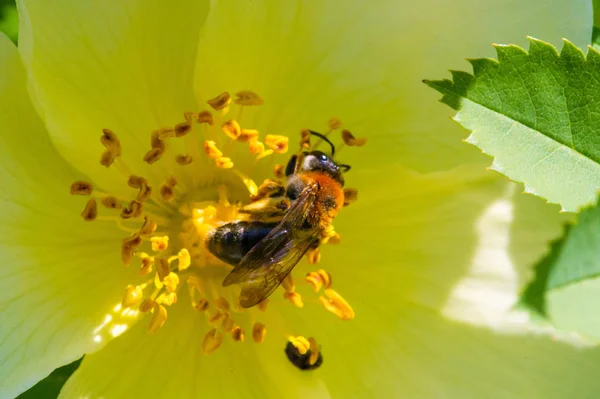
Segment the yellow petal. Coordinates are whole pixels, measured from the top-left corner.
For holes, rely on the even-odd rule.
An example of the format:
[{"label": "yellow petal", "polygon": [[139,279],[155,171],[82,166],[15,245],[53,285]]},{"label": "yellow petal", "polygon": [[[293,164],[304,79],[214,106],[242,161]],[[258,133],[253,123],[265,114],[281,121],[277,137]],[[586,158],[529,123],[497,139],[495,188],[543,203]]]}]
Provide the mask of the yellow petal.
[{"label": "yellow petal", "polygon": [[368,160],[368,166],[385,168],[391,158],[404,165],[422,170],[437,170],[469,161],[486,161],[477,150],[460,142],[467,133],[447,120],[451,112],[436,102],[438,96],[420,82],[426,77],[445,77],[449,68],[468,69],[464,57],[494,56],[491,42],[527,44],[526,34],[543,38],[560,46],[563,36],[584,47],[591,37],[592,17],[591,3],[585,0],[565,1],[534,0],[525,2],[510,0],[487,2],[476,0],[439,1],[429,0],[415,2],[384,0],[344,3],[321,1],[305,3],[260,0],[256,1],[219,1],[211,12],[202,34],[198,54],[195,85],[199,102],[224,91],[252,90],[264,98],[264,105],[244,110],[244,122],[262,132],[289,135],[295,143],[301,129],[326,130],[328,118],[337,117],[358,137],[368,137],[368,144],[362,149],[349,149],[343,159],[354,159],[348,153],[357,151]]},{"label": "yellow petal", "polygon": [[0,182],[2,189],[0,196],[0,323],[0,389],[2,397],[15,397],[55,369],[101,347],[107,340],[94,342],[94,329],[103,322],[115,304],[120,303],[126,284],[124,268],[114,267],[119,264],[118,251],[106,250],[119,245],[112,226],[95,222],[86,223],[78,216],[86,201],[85,197],[71,196],[69,190],[70,183],[83,177],[72,170],[52,147],[42,123],[31,105],[26,89],[26,78],[16,48],[4,35],[0,34],[0,125],[3,129],[0,135]]},{"label": "yellow petal", "polygon": [[[175,0],[167,8],[162,0],[123,0],[116,5],[102,0],[75,2],[68,0],[51,1],[18,0],[21,22],[19,48],[30,74],[40,113],[47,124],[52,139],[60,153],[73,165],[104,187],[118,187],[123,178],[111,168],[108,172],[98,165],[102,149],[99,140],[103,128],[108,128],[116,133],[121,141],[124,156],[136,173],[150,178],[153,174],[151,167],[142,162],[145,153],[150,150],[150,135],[153,130],[164,127],[172,127],[184,121],[183,112],[197,110],[192,88],[192,73],[197,44],[198,31],[204,20],[208,3],[203,1]],[[183,140],[172,140],[172,156],[164,158],[175,167],[175,154],[183,153]]]}]

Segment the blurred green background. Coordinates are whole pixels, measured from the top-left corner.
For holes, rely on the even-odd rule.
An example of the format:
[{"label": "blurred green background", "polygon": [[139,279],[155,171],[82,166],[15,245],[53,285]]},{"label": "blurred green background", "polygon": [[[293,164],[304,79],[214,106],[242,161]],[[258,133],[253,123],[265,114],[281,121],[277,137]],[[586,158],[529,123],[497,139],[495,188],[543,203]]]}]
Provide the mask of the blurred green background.
[{"label": "blurred green background", "polygon": [[[62,367],[55,370],[46,378],[38,383],[27,391],[18,396],[19,399],[53,399],[57,397],[62,387],[71,374],[76,370],[82,360],[80,359],[70,364]],[[14,0],[0,0],[0,31],[6,34],[13,42],[17,43],[18,37],[18,16]]]}]

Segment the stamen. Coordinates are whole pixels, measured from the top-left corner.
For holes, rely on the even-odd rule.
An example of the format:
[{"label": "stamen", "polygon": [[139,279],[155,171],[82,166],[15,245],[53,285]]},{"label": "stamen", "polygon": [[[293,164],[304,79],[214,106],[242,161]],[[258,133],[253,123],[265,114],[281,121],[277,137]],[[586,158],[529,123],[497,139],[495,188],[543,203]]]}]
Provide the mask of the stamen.
[{"label": "stamen", "polygon": [[225,122],[224,122],[222,126],[222,131],[230,138],[234,140],[236,140],[240,137],[241,133],[241,129],[239,123],[235,120],[229,120]]},{"label": "stamen", "polygon": [[341,243],[341,237],[339,233],[335,232],[334,232],[327,242],[329,244],[331,244],[336,245]]},{"label": "stamen", "polygon": [[228,333],[232,332],[235,326],[235,323],[228,313],[226,316],[223,320],[222,323],[222,327],[224,332]]},{"label": "stamen", "polygon": [[301,355],[305,355],[308,351],[310,348],[310,343],[305,337],[301,336],[295,337],[292,336],[288,337],[289,342],[294,346]]},{"label": "stamen", "polygon": [[172,176],[170,176],[165,183],[163,183],[160,187],[160,195],[162,199],[166,202],[168,202],[172,201],[175,197],[174,190],[173,190],[177,183],[176,179]]},{"label": "stamen", "polygon": [[305,276],[305,281],[312,285],[315,293],[319,292],[323,285],[323,282],[320,276],[317,272],[310,272]]},{"label": "stamen", "polygon": [[92,194],[93,188],[92,184],[84,181],[77,181],[73,183],[72,182],[70,189],[70,194],[73,195],[78,195],[89,196]]},{"label": "stamen", "polygon": [[152,235],[156,230],[157,228],[157,223],[150,219],[146,217],[144,223],[141,228],[140,227],[139,234],[144,237]]},{"label": "stamen", "polygon": [[219,95],[207,101],[208,104],[215,110],[221,110],[227,107],[228,107],[232,100],[228,92],[224,92]]},{"label": "stamen", "polygon": [[330,288],[332,285],[332,278],[330,274],[326,271],[323,269],[319,269],[317,272],[321,279],[325,288]]},{"label": "stamen", "polygon": [[319,346],[314,338],[310,337],[309,336],[308,340],[310,344],[310,348],[309,365],[314,366],[317,362],[320,356],[320,350]]},{"label": "stamen", "polygon": [[235,103],[239,105],[252,106],[262,105],[265,102],[257,94],[251,91],[245,90],[244,91],[240,91],[236,93],[236,97]]},{"label": "stamen", "polygon": [[350,188],[345,188],[344,191],[344,206],[347,206],[357,201],[358,192],[356,189]]},{"label": "stamen", "polygon": [[177,155],[175,159],[178,164],[184,166],[182,165],[187,165],[191,163],[192,161],[192,156],[188,154],[184,155]]},{"label": "stamen", "polygon": [[233,168],[234,165],[231,159],[227,157],[220,157],[216,159],[215,158],[215,163],[218,168],[224,169],[228,169]]},{"label": "stamen", "polygon": [[226,298],[222,297],[218,297],[214,302],[216,307],[221,310],[225,312],[229,312],[230,310],[230,305]]},{"label": "stamen", "polygon": [[253,180],[249,178],[237,169],[232,170],[242,181],[248,190],[251,198],[258,193],[259,190],[256,184]]},{"label": "stamen", "polygon": [[122,302],[122,308],[129,308],[134,306],[138,304],[142,299],[143,294],[142,287],[138,286],[128,285],[125,292]]},{"label": "stamen", "polygon": [[112,165],[116,158],[116,157],[111,151],[107,150],[105,150],[102,154],[100,160],[100,164],[108,168]]},{"label": "stamen", "polygon": [[139,307],[139,311],[143,313],[146,313],[153,309],[155,305],[155,302],[150,298],[148,298],[143,301],[142,302]]},{"label": "stamen", "polygon": [[157,148],[153,148],[153,149],[147,152],[143,159],[146,162],[151,165],[161,159],[164,153],[164,149]]},{"label": "stamen", "polygon": [[202,311],[202,312],[207,310],[209,307],[209,303],[206,299],[202,298],[202,300],[201,298],[195,306],[194,306],[196,310]]},{"label": "stamen", "polygon": [[172,292],[168,294],[163,293],[159,295],[160,296],[156,299],[156,303],[161,304],[168,306],[171,306],[177,302],[177,296],[176,292]]},{"label": "stamen", "polygon": [[266,334],[266,328],[264,324],[258,322],[254,324],[252,331],[252,335],[254,342],[259,343],[259,344],[263,342],[265,338]]},{"label": "stamen", "polygon": [[96,200],[92,198],[92,199],[88,200],[84,209],[81,214],[82,218],[86,221],[91,221],[95,220],[98,214],[97,209],[97,204]]},{"label": "stamen", "polygon": [[250,140],[249,145],[249,149],[252,155],[259,155],[265,152],[265,145],[261,142],[257,140]]},{"label": "stamen", "polygon": [[103,134],[100,139],[102,144],[103,144],[107,151],[109,151],[113,154],[115,158],[121,156],[121,145],[115,133],[108,129],[102,129]]},{"label": "stamen", "polygon": [[303,304],[302,297],[299,293],[295,292],[285,292],[284,294],[284,298],[288,300],[295,306],[298,308],[303,308]]},{"label": "stamen", "polygon": [[326,297],[320,295],[319,299],[324,307],[329,311],[337,316],[343,320],[350,320],[354,318],[355,314],[352,308],[346,300],[334,290],[330,288],[324,290]]},{"label": "stamen", "polygon": [[268,147],[276,153],[280,154],[284,154],[288,151],[289,139],[287,136],[277,135],[265,135],[265,143],[267,147]]},{"label": "stamen", "polygon": [[197,117],[197,122],[201,124],[204,123],[205,123],[212,126],[213,124],[213,117],[210,111],[203,111],[199,113]]},{"label": "stamen", "polygon": [[246,129],[242,128],[240,134],[237,138],[238,143],[239,142],[249,142],[253,140],[257,140],[260,133],[256,130],[250,129]]},{"label": "stamen", "polygon": [[100,201],[103,206],[109,209],[121,209],[122,207],[119,201],[116,197],[112,196],[103,197]]},{"label": "stamen", "polygon": [[281,285],[287,293],[291,293],[295,292],[295,285],[292,277],[289,273],[282,281]]},{"label": "stamen", "polygon": [[154,263],[154,257],[148,255],[144,253],[143,253],[139,256],[141,256],[142,265],[140,269],[140,274],[143,275],[147,275],[152,271],[152,267]]},{"label": "stamen", "polygon": [[128,186],[135,189],[141,189],[143,186],[148,184],[147,180],[143,177],[135,175],[130,175],[127,182]]},{"label": "stamen", "polygon": [[342,138],[345,144],[349,146],[354,146],[361,147],[365,145],[367,140],[366,138],[355,138],[351,132],[347,130],[343,130],[342,133]]},{"label": "stamen", "polygon": [[[317,368],[323,363],[323,359],[319,348],[313,338],[314,344],[310,341],[312,339],[307,340],[303,337],[290,337],[285,349],[286,355],[292,364],[302,370],[312,370]],[[314,346],[317,353],[315,361],[312,349]],[[301,343],[298,341],[302,339]]]},{"label": "stamen", "polygon": [[163,326],[167,319],[167,311],[165,307],[159,304],[154,304],[153,316],[150,323],[148,327],[148,331],[151,335],[156,332]]},{"label": "stamen", "polygon": [[186,248],[182,248],[179,252],[177,256],[178,258],[178,270],[181,271],[186,270],[191,264],[191,257],[189,252]]},{"label": "stamen", "polygon": [[176,273],[170,272],[164,279],[163,283],[167,289],[168,292],[172,293],[176,291],[180,281],[179,277]]},{"label": "stamen", "polygon": [[335,130],[338,129],[342,127],[342,121],[339,119],[335,117],[329,118],[328,125],[331,130]]},{"label": "stamen", "polygon": [[233,340],[237,342],[243,342],[245,337],[245,334],[243,329],[239,326],[235,326],[231,332]]},{"label": "stamen", "polygon": [[311,146],[310,140],[312,135],[311,134],[309,130],[305,129],[301,131],[301,133],[300,148],[303,149],[309,149]]},{"label": "stamen", "polygon": [[285,166],[281,164],[276,164],[274,167],[274,173],[275,177],[279,179],[283,179],[285,176]]},{"label": "stamen", "polygon": [[191,123],[188,121],[177,124],[174,128],[175,137],[179,138],[184,136],[191,132],[192,128]]},{"label": "stamen", "polygon": [[209,324],[215,325],[222,321],[225,316],[226,315],[222,312],[218,310],[217,310],[210,316],[209,316],[208,320]]},{"label": "stamen", "polygon": [[269,302],[269,300],[270,299],[266,298],[258,304],[257,307],[260,311],[264,312],[267,310],[267,306]]},{"label": "stamen", "polygon": [[123,219],[135,218],[141,216],[143,210],[143,206],[141,202],[134,200],[130,202],[126,208],[122,209],[120,213],[120,217]]},{"label": "stamen", "polygon": [[143,242],[141,237],[137,232],[131,236],[126,238],[122,242],[121,253],[121,257],[122,263],[126,266],[130,265],[134,255],[136,248]]},{"label": "stamen", "polygon": [[210,140],[206,140],[203,145],[203,149],[207,156],[212,159],[217,159],[223,156],[223,154],[217,147],[215,141]]},{"label": "stamen", "polygon": [[170,269],[168,261],[166,258],[157,258],[156,261],[156,268],[158,279],[161,283],[165,280],[165,279],[170,273]]},{"label": "stamen", "polygon": [[152,249],[154,252],[158,252],[165,251],[168,247],[169,241],[169,237],[167,236],[163,236],[161,237],[151,237],[151,243]]},{"label": "stamen", "polygon": [[320,250],[317,246],[317,248],[312,249],[307,252],[307,259],[310,265],[311,264],[315,264],[319,263],[321,258]]},{"label": "stamen", "polygon": [[205,336],[202,345],[202,349],[204,354],[209,354],[213,352],[220,347],[223,341],[223,333],[217,332],[216,328],[211,329]]}]

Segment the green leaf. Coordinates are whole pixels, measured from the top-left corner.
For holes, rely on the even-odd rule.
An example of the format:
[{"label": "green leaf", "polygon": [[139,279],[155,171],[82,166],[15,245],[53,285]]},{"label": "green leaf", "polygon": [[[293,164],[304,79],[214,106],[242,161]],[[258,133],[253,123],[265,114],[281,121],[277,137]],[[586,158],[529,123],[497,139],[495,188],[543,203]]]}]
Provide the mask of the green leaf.
[{"label": "green leaf", "polygon": [[546,317],[558,328],[569,331],[574,331],[596,340],[600,340],[600,314],[599,310],[600,296],[600,203],[593,207],[585,210],[579,215],[577,224],[566,228],[564,237],[553,243],[549,254],[536,265],[535,270],[536,274],[534,279],[524,291],[520,303],[534,312]]},{"label": "green leaf", "polygon": [[57,398],[60,391],[67,380],[76,370],[79,366],[83,358],[82,358],[74,362],[54,370],[52,373],[25,392],[24,392],[15,399],[53,399]]},{"label": "green leaf", "polygon": [[473,74],[451,70],[453,80],[424,81],[431,87],[443,94],[442,101],[459,112],[454,119],[473,132],[467,140],[495,158],[491,167],[513,180],[525,183],[525,191],[559,204],[567,211],[573,211],[595,202],[600,183],[600,53],[591,48],[586,58],[583,52],[567,40],[560,54],[551,44],[531,38],[529,52],[515,45],[495,45],[499,61],[491,59],[471,59]]}]

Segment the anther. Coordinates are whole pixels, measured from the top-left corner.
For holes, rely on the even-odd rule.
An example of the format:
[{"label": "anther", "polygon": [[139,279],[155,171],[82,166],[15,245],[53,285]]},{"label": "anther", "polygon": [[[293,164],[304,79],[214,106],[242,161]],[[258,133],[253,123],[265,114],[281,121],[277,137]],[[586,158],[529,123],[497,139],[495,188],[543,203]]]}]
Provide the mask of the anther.
[{"label": "anther", "polygon": [[328,125],[331,130],[335,130],[338,129],[342,127],[342,121],[339,119],[335,117],[329,118]]},{"label": "anther", "polygon": [[202,343],[202,349],[204,354],[209,354],[213,352],[220,347],[224,337],[222,333],[218,332],[215,327],[206,334]]},{"label": "anther", "polygon": [[165,131],[163,130],[156,130],[152,132],[151,137],[151,141],[150,141],[152,150],[153,149],[158,149],[164,152],[166,148],[165,142],[160,138],[165,135]]},{"label": "anther", "polygon": [[179,252],[177,256],[178,258],[178,270],[181,271],[186,270],[191,264],[191,256],[189,252],[186,248],[182,248]]},{"label": "anther", "polygon": [[215,158],[215,163],[218,168],[225,169],[229,169],[233,167],[234,165],[231,159],[227,157],[220,157],[216,159]]},{"label": "anther", "polygon": [[141,216],[141,215],[143,211],[143,206],[141,202],[134,200],[129,203],[127,207],[122,209],[120,213],[120,218],[125,219],[133,218]]},{"label": "anther", "polygon": [[317,272],[321,279],[326,289],[331,287],[332,285],[332,278],[330,274],[326,271],[323,269],[319,269]]},{"label": "anther", "polygon": [[144,202],[149,198],[150,198],[152,191],[151,187],[147,186],[148,185],[143,185],[139,190],[139,191],[136,197],[136,201],[140,202]]},{"label": "anther", "polygon": [[139,286],[128,285],[125,292],[122,302],[122,308],[129,308],[134,306],[138,304],[142,300],[143,292],[141,287]]},{"label": "anther", "polygon": [[157,228],[157,223],[150,219],[146,217],[144,223],[140,229],[138,233],[142,236],[149,236],[155,232]]},{"label": "anther", "polygon": [[310,346],[310,350],[309,348],[310,353],[309,357],[308,362],[311,366],[314,366],[317,362],[320,356],[320,349],[318,344],[314,338],[310,337],[308,339]]},{"label": "anther", "polygon": [[151,335],[156,332],[163,326],[167,319],[167,311],[165,307],[159,304],[155,304],[153,312],[153,316],[151,321],[148,327],[148,331]]},{"label": "anther", "polygon": [[257,307],[260,311],[265,312],[267,309],[268,304],[270,299],[266,298],[260,302],[257,306]]},{"label": "anther", "polygon": [[202,311],[206,311],[209,307],[209,303],[206,299],[202,298],[197,302],[195,306],[194,306],[196,310]]},{"label": "anther", "polygon": [[343,320],[351,320],[356,316],[352,308],[346,300],[338,294],[335,290],[329,288],[324,291],[327,298],[320,296],[319,299],[323,306],[329,311],[337,316]]},{"label": "anther", "polygon": [[221,310],[225,312],[229,312],[230,310],[230,305],[226,298],[222,297],[218,297],[214,302],[216,307]]},{"label": "anther", "polygon": [[311,264],[316,264],[320,262],[321,258],[320,250],[318,247],[307,251],[307,259],[310,265]]},{"label": "anther", "polygon": [[242,128],[240,133],[236,140],[239,142],[250,142],[250,141],[258,139],[259,133],[257,130],[249,129],[244,129]]},{"label": "anther", "polygon": [[109,151],[116,157],[121,156],[121,145],[115,133],[108,129],[102,129],[103,134],[100,139],[105,148]]},{"label": "anther", "polygon": [[158,252],[165,251],[168,247],[169,242],[169,238],[168,236],[164,236],[162,237],[152,237],[151,240],[151,246],[153,251]]},{"label": "anther", "polygon": [[265,145],[261,142],[257,140],[251,140],[249,143],[249,150],[251,154],[255,155],[259,155],[265,152]]},{"label": "anther", "polygon": [[310,140],[312,135],[311,134],[309,130],[305,129],[301,131],[301,133],[300,148],[303,149],[309,149],[311,146]]},{"label": "anther", "polygon": [[281,154],[285,154],[288,150],[289,139],[287,136],[277,135],[266,135],[264,140],[267,147],[268,147],[276,153]]},{"label": "anther", "polygon": [[240,138],[241,133],[241,129],[239,123],[235,120],[228,120],[222,124],[222,131],[230,138],[234,140],[238,139],[239,136]]},{"label": "anther", "polygon": [[189,112],[184,112],[183,117],[184,115],[184,120],[187,122],[192,122],[193,120],[197,118],[197,113],[187,111]]},{"label": "anther", "polygon": [[192,161],[192,156],[188,154],[184,155],[177,155],[175,159],[178,164],[181,165],[187,165],[191,163]]},{"label": "anther", "polygon": [[285,176],[285,166],[281,164],[276,164],[274,167],[273,171],[276,178],[281,179],[283,179]]},{"label": "anther", "polygon": [[343,190],[344,194],[344,206],[347,206],[357,201],[358,193],[359,192],[355,189],[351,188],[346,188]]},{"label": "anther", "polygon": [[229,93],[228,92],[224,92],[219,95],[207,101],[208,104],[215,110],[221,110],[227,107],[228,107],[231,102],[231,98]]},{"label": "anther", "polygon": [[307,341],[307,349],[303,351],[293,344],[298,341],[291,340],[286,344],[285,352],[287,357],[293,365],[302,370],[312,370],[318,368],[322,364],[323,360],[322,355],[319,353],[315,362],[311,364],[311,358],[312,352],[310,348],[311,346],[310,342]]},{"label": "anther", "polygon": [[213,159],[217,159],[223,156],[223,154],[217,147],[215,141],[210,140],[206,140],[203,145],[203,149],[205,153],[209,158]]},{"label": "anther", "polygon": [[103,206],[109,209],[119,209],[122,207],[119,201],[116,197],[112,196],[108,196],[101,199],[100,202]]},{"label": "anther", "polygon": [[343,130],[342,133],[342,138],[345,144],[349,146],[354,146],[361,147],[365,145],[367,140],[366,138],[355,138],[351,132],[347,130]]},{"label": "anther", "polygon": [[239,105],[249,106],[252,105],[256,106],[258,105],[262,105],[264,102],[261,97],[252,91],[244,90],[245,91],[240,91],[236,93],[236,98],[235,103]]},{"label": "anther", "polygon": [[252,331],[252,335],[254,342],[259,343],[259,344],[263,342],[265,338],[266,334],[266,328],[264,324],[258,322],[254,324]]},{"label": "anther", "polygon": [[154,263],[154,257],[150,256],[146,254],[142,254],[141,259],[142,264],[140,270],[140,275],[147,275],[152,271],[152,267]]},{"label": "anther", "polygon": [[208,320],[209,324],[215,325],[222,321],[225,316],[226,315],[222,312],[218,310],[208,317]]},{"label": "anther", "polygon": [[167,290],[167,291],[171,293],[176,291],[180,281],[179,276],[175,273],[171,272],[164,278],[163,282]]},{"label": "anther", "polygon": [[135,189],[139,189],[148,184],[148,181],[143,177],[135,175],[130,175],[127,182],[128,186]]},{"label": "anther", "polygon": [[143,301],[142,302],[139,307],[139,311],[143,313],[146,313],[153,309],[155,305],[155,302],[150,298],[148,298]]},{"label": "anther", "polygon": [[[168,138],[175,137],[175,131],[173,128],[169,127],[164,127],[166,128],[161,128],[157,130],[158,133],[157,138],[161,140],[167,139]],[[157,148],[160,147],[164,147],[164,142],[163,144],[155,143],[157,144]],[[153,144],[152,148],[155,148]]]},{"label": "anther", "polygon": [[282,281],[282,286],[285,290],[286,292],[291,293],[295,292],[295,285],[292,277],[290,272]]},{"label": "anther", "polygon": [[322,287],[323,286],[323,282],[320,276],[317,272],[310,272],[305,276],[305,281],[312,285],[315,293],[319,291]]},{"label": "anther", "polygon": [[167,185],[168,184],[164,184],[160,186],[160,195],[163,201],[168,202],[172,201],[175,197],[173,189],[174,188]]},{"label": "anther", "polygon": [[122,242],[121,253],[121,257],[122,263],[126,266],[130,265],[133,258],[136,249],[142,242],[142,237],[137,233],[129,237],[125,238]]},{"label": "anther", "polygon": [[186,121],[178,124],[174,127],[175,137],[178,137],[176,138],[182,137],[186,135],[192,130],[192,126],[190,122]]},{"label": "anther", "polygon": [[153,164],[162,158],[162,157],[164,153],[164,149],[158,148],[153,148],[153,149],[147,152],[144,157],[143,160],[149,164]]},{"label": "anther", "polygon": [[82,218],[86,221],[92,221],[96,219],[98,213],[97,210],[97,204],[96,200],[92,198],[87,202],[84,209],[81,214]]},{"label": "anther", "polygon": [[72,182],[70,189],[70,194],[73,195],[81,195],[88,196],[92,194],[93,189],[92,184],[84,181],[77,181],[73,183]]},{"label": "anther", "polygon": [[223,331],[227,333],[232,332],[235,326],[235,323],[228,313],[227,315],[226,313],[226,317],[223,319],[222,324]]},{"label": "anther", "polygon": [[304,355],[307,353],[310,348],[310,343],[306,338],[302,336],[298,336],[296,337],[290,336],[288,339],[291,344],[296,348],[299,354]]},{"label": "anther", "polygon": [[168,261],[166,258],[157,258],[156,261],[156,269],[158,276],[158,280],[162,283],[165,279],[170,273],[170,269]]},{"label": "anther", "polygon": [[299,308],[303,308],[303,304],[302,297],[299,293],[295,292],[285,292],[284,294],[284,298],[288,300],[295,306]]},{"label": "anther", "polygon": [[106,167],[110,167],[116,158],[116,156],[109,150],[105,150],[102,154],[100,160],[100,164]]},{"label": "anther", "polygon": [[177,302],[177,296],[176,292],[171,292],[167,294],[162,292],[156,300],[157,303],[162,304],[167,306],[171,306]]},{"label": "anther", "polygon": [[197,122],[201,124],[204,123],[211,125],[213,125],[213,117],[210,111],[203,111],[199,113],[197,117]]},{"label": "anther", "polygon": [[341,243],[341,237],[339,233],[335,232],[334,232],[327,242],[329,244],[337,245],[337,244]]},{"label": "anther", "polygon": [[235,326],[231,332],[233,340],[237,342],[243,342],[245,337],[245,334],[243,329],[239,326]]}]

